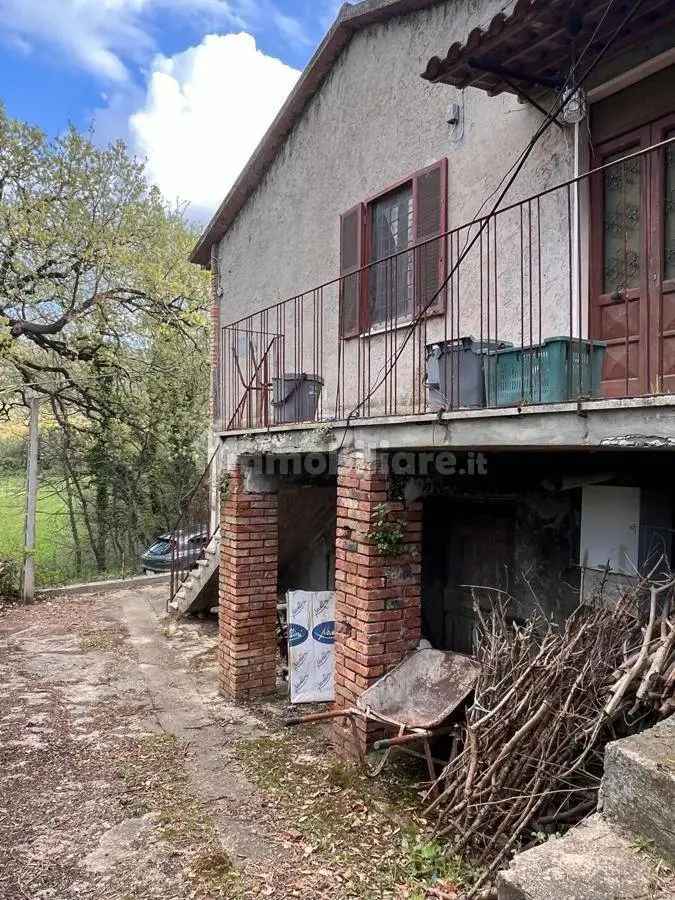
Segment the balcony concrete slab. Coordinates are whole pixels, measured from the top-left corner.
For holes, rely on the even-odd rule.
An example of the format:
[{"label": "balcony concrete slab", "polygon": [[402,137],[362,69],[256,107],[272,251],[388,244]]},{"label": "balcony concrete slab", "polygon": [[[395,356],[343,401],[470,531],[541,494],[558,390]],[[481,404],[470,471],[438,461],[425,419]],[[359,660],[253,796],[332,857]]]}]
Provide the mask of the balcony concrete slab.
[{"label": "balcony concrete slab", "polygon": [[490,450],[675,450],[675,394],[643,398],[584,401],[573,403],[498,409],[460,410],[444,413],[413,416],[395,416],[272,426],[268,429],[254,429],[220,434],[226,453],[235,458],[243,455],[313,453],[333,452],[344,447],[367,451],[436,448]]}]

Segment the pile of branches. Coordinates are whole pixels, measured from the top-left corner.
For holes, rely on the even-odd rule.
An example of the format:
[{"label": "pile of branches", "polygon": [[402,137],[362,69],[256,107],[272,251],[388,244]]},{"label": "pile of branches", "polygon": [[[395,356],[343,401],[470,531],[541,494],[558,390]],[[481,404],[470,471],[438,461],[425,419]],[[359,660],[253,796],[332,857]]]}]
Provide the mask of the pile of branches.
[{"label": "pile of branches", "polygon": [[454,853],[470,851],[485,868],[485,873],[473,889],[472,897],[508,859],[511,853],[577,822],[595,810],[603,767],[603,753],[606,742],[649,727],[675,710],[675,617],[672,610],[673,579],[646,579],[611,605],[580,606],[562,627],[555,626],[541,611],[520,627],[509,619],[510,600],[492,596],[486,609],[475,603],[478,625],[477,656],[482,668],[473,703],[466,715],[464,749],[445,769],[428,796],[434,798],[425,813],[436,818],[437,833],[450,842]]}]

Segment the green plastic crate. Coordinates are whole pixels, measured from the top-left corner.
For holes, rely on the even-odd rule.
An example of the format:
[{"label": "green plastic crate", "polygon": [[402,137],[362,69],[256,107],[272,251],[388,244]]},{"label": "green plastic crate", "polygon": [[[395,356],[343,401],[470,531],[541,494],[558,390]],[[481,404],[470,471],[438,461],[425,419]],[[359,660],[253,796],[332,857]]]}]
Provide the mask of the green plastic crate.
[{"label": "green plastic crate", "polygon": [[564,402],[582,397],[597,397],[599,393],[606,345],[599,341],[581,341],[564,337],[556,337],[545,340],[541,345],[501,350],[490,354],[485,364],[485,381],[487,405],[500,407]]}]

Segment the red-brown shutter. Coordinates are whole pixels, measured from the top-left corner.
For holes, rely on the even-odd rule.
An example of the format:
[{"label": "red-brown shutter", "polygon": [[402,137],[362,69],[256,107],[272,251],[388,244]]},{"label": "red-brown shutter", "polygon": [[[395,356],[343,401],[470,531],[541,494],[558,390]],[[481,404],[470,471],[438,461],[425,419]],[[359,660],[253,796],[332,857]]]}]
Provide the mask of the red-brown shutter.
[{"label": "red-brown shutter", "polygon": [[358,204],[341,216],[340,231],[340,332],[342,337],[349,337],[360,334],[361,306],[363,275],[360,271],[363,258],[365,209],[363,204]]},{"label": "red-brown shutter", "polygon": [[[437,236],[444,235],[447,229],[447,159],[443,159],[432,166],[416,174],[413,180],[415,237],[416,244]],[[418,310],[424,309],[437,292],[445,280],[447,272],[447,237],[440,237],[416,249],[415,279],[416,287],[416,302]],[[446,290],[443,290],[428,309],[427,314],[443,313],[445,309]]]}]

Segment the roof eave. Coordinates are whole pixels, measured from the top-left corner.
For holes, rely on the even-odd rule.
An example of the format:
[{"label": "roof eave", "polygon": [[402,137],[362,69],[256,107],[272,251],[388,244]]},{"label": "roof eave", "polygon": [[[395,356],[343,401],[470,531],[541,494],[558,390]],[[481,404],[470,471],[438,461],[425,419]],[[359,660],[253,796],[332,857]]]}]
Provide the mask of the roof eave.
[{"label": "roof eave", "polygon": [[[447,84],[459,89],[475,87],[492,96],[504,92],[534,96],[557,86],[545,83],[565,76],[571,67],[574,40],[591,56],[608,52],[607,60],[633,45],[640,45],[655,31],[675,22],[675,5],[672,0],[645,0],[628,19],[623,8],[609,9],[605,0],[586,0],[580,22],[581,31],[574,33],[571,29],[570,15],[574,7],[572,0],[518,0],[508,17],[502,12],[495,15],[487,27],[473,29],[464,43],[453,42],[444,58],[433,56],[421,76],[429,82]],[[498,63],[502,71],[496,70],[494,63]],[[492,63],[492,70],[485,64]]]}]

